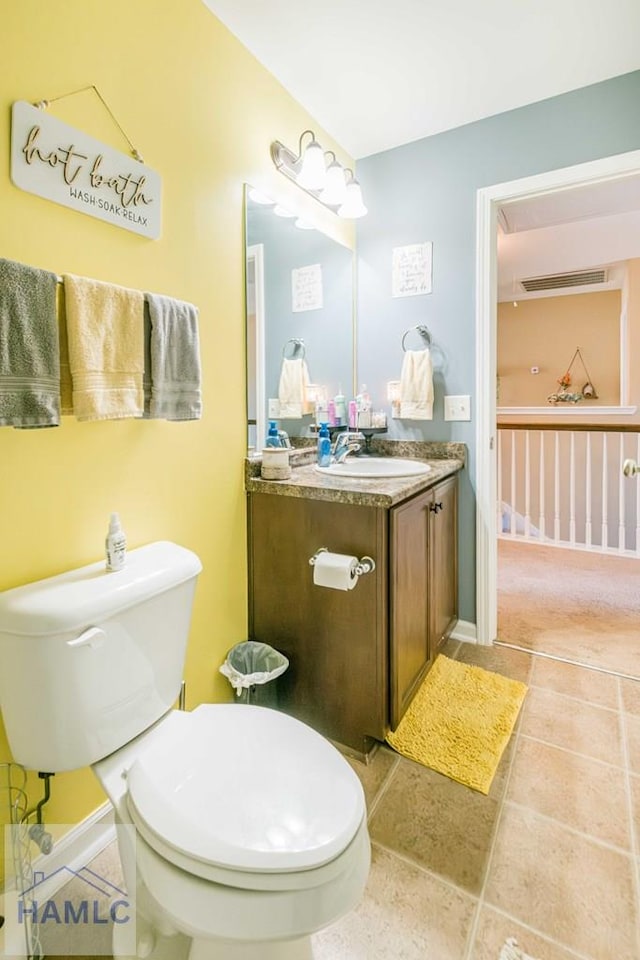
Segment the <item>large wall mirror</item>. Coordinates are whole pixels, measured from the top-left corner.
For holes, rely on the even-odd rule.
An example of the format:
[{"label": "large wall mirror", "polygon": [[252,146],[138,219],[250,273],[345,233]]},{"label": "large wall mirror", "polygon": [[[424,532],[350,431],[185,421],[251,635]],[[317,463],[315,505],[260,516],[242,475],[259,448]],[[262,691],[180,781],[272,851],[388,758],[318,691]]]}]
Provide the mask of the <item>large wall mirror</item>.
[{"label": "large wall mirror", "polygon": [[283,359],[304,359],[311,383],[325,390],[328,399],[341,391],[349,397],[354,389],[354,256],[352,250],[294,216],[286,216],[287,212],[245,184],[245,242],[246,270],[248,447],[259,451],[264,444],[269,419],[278,419],[280,427],[293,437],[308,435],[313,418],[308,415],[293,419],[273,415],[272,399],[278,399]]}]

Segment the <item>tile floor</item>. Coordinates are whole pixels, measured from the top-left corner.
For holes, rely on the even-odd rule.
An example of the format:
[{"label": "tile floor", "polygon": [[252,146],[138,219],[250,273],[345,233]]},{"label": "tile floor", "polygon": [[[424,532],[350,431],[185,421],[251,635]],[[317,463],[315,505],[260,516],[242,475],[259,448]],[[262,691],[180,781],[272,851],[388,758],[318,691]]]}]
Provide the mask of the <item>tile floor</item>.
[{"label": "tile floor", "polygon": [[521,948],[537,960],[639,960],[640,951],[640,683],[497,646],[489,650],[450,641],[444,654],[528,682],[530,688],[513,737],[486,798],[381,746],[369,766],[351,760],[362,781],[367,799],[372,847],[372,867],[366,894],[358,909],[313,939],[317,960],[497,960],[506,938],[515,936]]}]

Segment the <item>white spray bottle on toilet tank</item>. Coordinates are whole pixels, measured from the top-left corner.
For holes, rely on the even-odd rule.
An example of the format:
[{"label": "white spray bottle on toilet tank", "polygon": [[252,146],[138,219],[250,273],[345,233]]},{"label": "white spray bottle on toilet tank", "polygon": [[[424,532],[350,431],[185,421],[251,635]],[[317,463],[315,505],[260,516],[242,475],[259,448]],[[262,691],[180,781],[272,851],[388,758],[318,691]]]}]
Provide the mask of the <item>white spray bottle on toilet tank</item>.
[{"label": "white spray bottle on toilet tank", "polygon": [[126,537],[121,525],[118,513],[112,513],[110,519],[107,537],[105,541],[106,559],[106,569],[109,571],[117,571],[123,569],[125,565],[126,555]]}]

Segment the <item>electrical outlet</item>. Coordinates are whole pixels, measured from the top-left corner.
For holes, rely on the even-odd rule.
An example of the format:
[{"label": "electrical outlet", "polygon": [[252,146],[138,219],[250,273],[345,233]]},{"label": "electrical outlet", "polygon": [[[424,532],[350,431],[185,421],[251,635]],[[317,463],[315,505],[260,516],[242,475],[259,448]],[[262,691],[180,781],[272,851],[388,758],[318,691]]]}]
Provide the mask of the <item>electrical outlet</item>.
[{"label": "electrical outlet", "polygon": [[459,395],[457,396],[445,396],[444,401],[444,417],[445,421],[471,421],[470,400],[470,395]]},{"label": "electrical outlet", "polygon": [[280,415],[280,403],[278,398],[268,398],[268,408],[267,415],[269,419],[278,419]]}]

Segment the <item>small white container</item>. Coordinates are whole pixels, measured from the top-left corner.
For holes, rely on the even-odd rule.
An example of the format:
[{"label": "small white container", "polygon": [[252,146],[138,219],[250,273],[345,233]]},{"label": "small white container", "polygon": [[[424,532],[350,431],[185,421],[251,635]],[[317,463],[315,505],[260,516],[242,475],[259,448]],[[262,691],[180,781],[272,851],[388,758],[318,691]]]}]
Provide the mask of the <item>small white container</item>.
[{"label": "small white container", "polygon": [[105,542],[106,562],[106,568],[110,571],[117,571],[124,568],[126,560],[126,537],[121,525],[118,513],[112,513],[110,520],[108,532]]},{"label": "small white container", "polygon": [[271,480],[285,480],[291,478],[291,466],[289,460],[289,449],[281,447],[269,447],[262,450],[261,478]]}]

